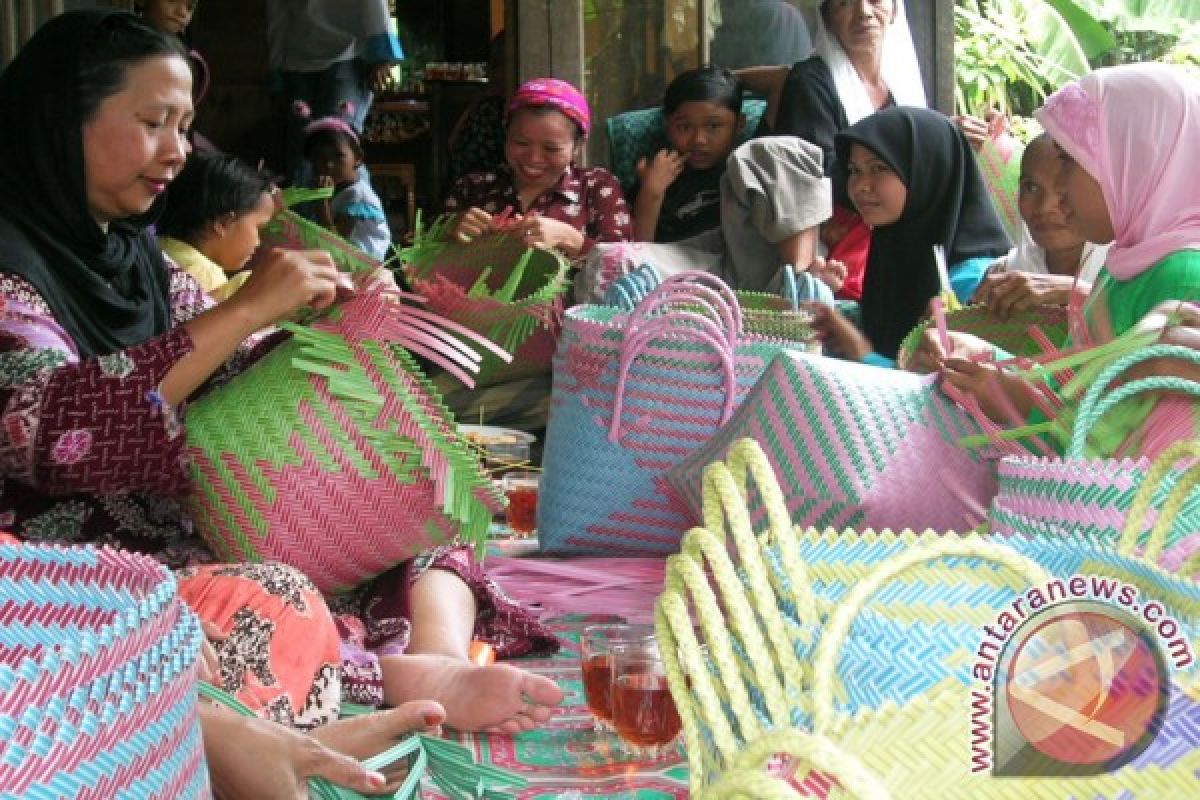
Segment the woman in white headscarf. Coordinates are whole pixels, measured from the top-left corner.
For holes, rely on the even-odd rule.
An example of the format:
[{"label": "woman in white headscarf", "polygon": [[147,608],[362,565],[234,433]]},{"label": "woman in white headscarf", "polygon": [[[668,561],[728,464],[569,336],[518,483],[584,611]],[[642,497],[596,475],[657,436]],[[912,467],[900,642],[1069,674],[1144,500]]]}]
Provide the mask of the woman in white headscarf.
[{"label": "woman in white headscarf", "polygon": [[[833,175],[834,136],[874,112],[894,105],[927,106],[927,100],[902,0],[823,0],[814,33],[814,55],[790,67],[759,68],[738,72],[750,89],[768,95],[768,109],[762,126],[775,135],[795,135],[821,148],[825,175]],[[847,198],[835,195],[833,217],[822,227],[821,240],[827,258],[844,263],[846,274],[839,296],[857,300],[861,295],[869,233]]]}]

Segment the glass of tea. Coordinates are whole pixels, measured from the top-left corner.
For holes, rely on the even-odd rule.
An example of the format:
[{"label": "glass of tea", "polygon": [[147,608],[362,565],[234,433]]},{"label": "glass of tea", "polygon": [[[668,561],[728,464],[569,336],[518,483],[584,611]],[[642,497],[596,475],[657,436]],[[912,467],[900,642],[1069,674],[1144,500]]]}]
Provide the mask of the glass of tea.
[{"label": "glass of tea", "polygon": [[621,740],[637,755],[655,759],[675,741],[682,728],[682,722],[668,688],[666,675],[656,639],[619,643],[612,648],[611,717],[613,727]]},{"label": "glass of tea", "polygon": [[653,639],[654,633],[652,626],[625,624],[590,625],[584,628],[581,639],[581,666],[586,703],[594,718],[594,728],[599,731],[610,729],[611,716],[612,652],[614,647],[633,641]]},{"label": "glass of tea", "polygon": [[506,522],[513,531],[522,535],[532,535],[536,529],[537,507],[540,476],[540,472],[516,471],[505,474],[502,479],[503,489],[508,501],[506,512]]}]

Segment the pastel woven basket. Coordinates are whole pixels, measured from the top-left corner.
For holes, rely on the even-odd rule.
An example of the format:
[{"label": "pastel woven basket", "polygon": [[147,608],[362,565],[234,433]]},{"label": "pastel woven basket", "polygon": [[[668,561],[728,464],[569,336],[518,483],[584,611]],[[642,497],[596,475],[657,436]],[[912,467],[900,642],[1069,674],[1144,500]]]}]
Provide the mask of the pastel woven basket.
[{"label": "pastel woven basket", "polygon": [[549,372],[566,301],[568,262],[556,249],[527,248],[519,237],[501,232],[481,236],[468,243],[442,240],[449,218],[443,218],[427,231],[418,233],[413,245],[400,251],[401,268],[410,288],[425,298],[430,309],[483,335],[514,355],[510,364],[492,356],[485,357],[477,383],[481,386]]},{"label": "pastel woven basket", "polygon": [[[779,487],[761,449],[748,439],[734,446],[728,463],[715,462],[705,473],[705,527],[688,532],[680,555],[668,558],[666,587],[657,607],[656,626],[672,693],[683,720],[693,797],[793,798],[806,797],[1044,799],[1071,797],[1183,798],[1189,796],[1200,762],[1200,665],[1191,660],[1171,673],[1169,716],[1146,750],[1113,773],[1067,778],[1002,779],[972,768],[972,691],[980,688],[971,670],[984,637],[983,629],[1028,588],[1079,574],[1101,575],[1136,587],[1141,596],[1159,601],[1193,654],[1200,643],[1200,586],[1171,576],[1150,563],[1080,539],[990,539],[976,535],[816,531],[791,527]],[[750,506],[766,509],[761,526],[752,525]]]},{"label": "pastel woven basket", "polygon": [[576,306],[568,311],[555,362],[550,418],[546,436],[537,527],[544,552],[622,556],[671,553],[678,549],[680,536],[696,519],[666,481],[666,471],[706,441],[730,417],[775,355],[793,346],[793,342],[746,333],[737,297],[718,278],[704,273],[684,273],[668,279],[628,315],[611,306]]},{"label": "pastel woven basket", "polygon": [[667,478],[697,516],[702,505],[702,474],[708,464],[725,458],[733,443],[748,436],[760,443],[782,482],[786,508],[797,524],[822,528],[932,528],[938,530],[969,530],[981,522],[996,488],[992,467],[973,451],[959,445],[959,438],[979,432],[979,424],[940,392],[933,378],[787,351],[776,358],[736,412],[711,438],[670,468]]},{"label": "pastel woven basket", "polygon": [[[1015,356],[1033,356],[1061,346],[1067,338],[1068,326],[1068,312],[1065,307],[1045,305],[1015,312],[1005,319],[998,318],[984,305],[970,305],[944,314],[948,330],[973,334]],[[927,320],[917,325],[900,343],[898,360],[902,363],[911,357],[925,331],[932,322]]]},{"label": "pastel woven basket", "polygon": [[[996,533],[1035,536],[1084,536],[1115,547],[1125,554],[1137,550],[1170,571],[1200,572],[1200,550],[1200,440],[1187,436],[1164,448],[1156,458],[1142,457],[1107,458],[1087,457],[1085,448],[1094,425],[1125,399],[1147,391],[1171,390],[1181,402],[1190,397],[1192,407],[1200,403],[1200,385],[1178,378],[1150,378],[1126,383],[1115,390],[1113,384],[1129,367],[1166,355],[1200,364],[1200,353],[1186,348],[1142,347],[1106,366],[1090,386],[1073,414],[1070,444],[1064,457],[1009,456],[999,463],[999,490],[990,512],[991,527]],[[1184,404],[1171,412],[1189,418],[1195,411]]]},{"label": "pastel woven basket", "polygon": [[199,532],[221,558],[231,561],[283,561],[301,570],[326,592],[352,587],[435,545],[458,542],[482,546],[492,516],[504,502],[407,349],[437,358],[459,371],[446,352],[462,359],[473,352],[454,337],[469,333],[454,325],[451,333],[439,327],[447,323],[418,308],[397,301],[392,293],[362,292],[308,327],[290,326],[293,335],[237,377],[187,406],[186,425],[194,486],[190,507]]},{"label": "pastel woven basket", "polygon": [[202,637],[197,620],[177,596],[174,579],[166,569],[149,558],[120,551],[40,545],[0,545],[0,798],[73,798],[98,800],[119,797],[207,798],[210,792],[201,734],[196,714],[196,664]]}]

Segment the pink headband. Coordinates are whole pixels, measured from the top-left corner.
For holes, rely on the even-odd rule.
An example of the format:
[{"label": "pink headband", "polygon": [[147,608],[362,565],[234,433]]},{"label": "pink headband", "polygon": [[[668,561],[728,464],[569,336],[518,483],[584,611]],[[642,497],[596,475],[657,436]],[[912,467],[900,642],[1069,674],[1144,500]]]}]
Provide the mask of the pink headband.
[{"label": "pink headband", "polygon": [[[334,131],[349,136],[351,140],[360,145],[359,136],[347,119],[341,116],[327,116],[309,122],[302,131],[306,137],[321,131]],[[311,115],[311,108],[302,100],[297,100],[293,105],[293,110],[295,114],[303,119],[309,119]],[[338,108],[340,113],[348,117],[354,113],[354,105],[348,101],[343,101]]]},{"label": "pink headband", "polygon": [[525,83],[516,91],[508,105],[506,116],[506,123],[514,112],[525,108],[550,106],[559,111],[576,123],[584,134],[588,134],[590,127],[590,111],[586,100],[582,93],[568,82],[552,78],[539,78]]}]

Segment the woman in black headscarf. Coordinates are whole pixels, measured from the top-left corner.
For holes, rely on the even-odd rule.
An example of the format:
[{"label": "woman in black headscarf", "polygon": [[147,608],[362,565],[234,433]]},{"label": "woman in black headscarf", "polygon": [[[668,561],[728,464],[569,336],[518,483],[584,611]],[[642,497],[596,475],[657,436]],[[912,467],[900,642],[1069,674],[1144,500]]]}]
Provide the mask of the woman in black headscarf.
[{"label": "woman in black headscarf", "polygon": [[[184,536],[180,518],[171,516],[169,498],[187,488],[183,438],[175,414],[181,403],[227,359],[249,335],[304,306],[329,306],[340,282],[332,260],[325,254],[272,252],[244,288],[248,295],[213,308],[181,272],[169,270],[146,227],[157,213],[168,184],[183,165],[192,110],[190,71],[178,40],[154,32],[126,13],[83,11],[60,15],[44,25],[0,77],[0,360],[0,526],[31,540],[111,542],[168,554]],[[306,778],[316,774],[361,791],[379,791],[386,781],[306,735],[272,721],[243,717],[204,705],[199,710],[213,783],[222,797],[307,797]],[[438,724],[443,715],[437,702],[412,703],[348,728],[326,725],[325,740],[361,758],[407,730]],[[208,661],[200,672],[218,683],[225,669]],[[142,540],[123,537],[140,513]]]},{"label": "woman in black headscarf", "polygon": [[[916,107],[893,107],[867,117],[836,136],[836,178],[872,230],[862,298],[862,326],[875,356],[893,359],[901,341],[920,319],[930,302],[943,288],[951,288],[962,302],[968,302],[991,260],[1006,252],[1010,242],[990,200],[967,139],[953,121],[936,112]],[[864,360],[863,343],[842,341],[848,334],[844,326],[822,314],[822,323],[835,339],[835,347]],[[949,286],[943,287],[934,248],[943,249]]]}]

